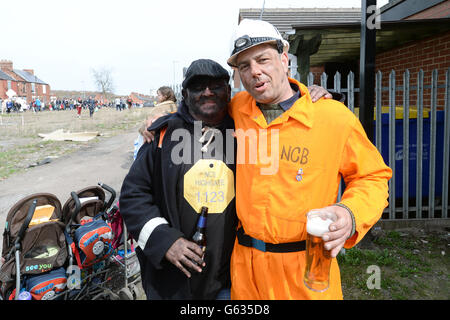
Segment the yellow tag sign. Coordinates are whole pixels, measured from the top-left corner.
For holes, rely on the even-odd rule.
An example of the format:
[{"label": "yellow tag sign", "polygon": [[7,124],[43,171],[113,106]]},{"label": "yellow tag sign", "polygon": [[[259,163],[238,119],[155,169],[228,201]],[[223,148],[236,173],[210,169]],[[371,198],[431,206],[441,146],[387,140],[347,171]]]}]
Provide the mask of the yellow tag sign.
[{"label": "yellow tag sign", "polygon": [[196,212],[199,212],[202,206],[208,207],[208,213],[222,213],[235,196],[234,181],[234,175],[231,169],[229,169],[223,161],[212,159],[201,159],[184,175],[184,197]]}]

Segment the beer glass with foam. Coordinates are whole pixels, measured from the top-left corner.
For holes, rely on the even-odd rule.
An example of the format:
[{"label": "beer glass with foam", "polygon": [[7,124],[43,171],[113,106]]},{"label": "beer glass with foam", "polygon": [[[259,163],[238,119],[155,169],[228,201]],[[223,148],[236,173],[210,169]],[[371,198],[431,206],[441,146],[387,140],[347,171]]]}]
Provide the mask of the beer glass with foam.
[{"label": "beer glass with foam", "polygon": [[329,225],[334,222],[337,218],[333,212],[320,209],[314,209],[307,213],[307,228],[306,251],[306,266],[304,276],[304,282],[307,287],[313,291],[322,292],[329,288],[329,276],[331,261],[330,251],[324,249],[323,233],[329,232]]}]

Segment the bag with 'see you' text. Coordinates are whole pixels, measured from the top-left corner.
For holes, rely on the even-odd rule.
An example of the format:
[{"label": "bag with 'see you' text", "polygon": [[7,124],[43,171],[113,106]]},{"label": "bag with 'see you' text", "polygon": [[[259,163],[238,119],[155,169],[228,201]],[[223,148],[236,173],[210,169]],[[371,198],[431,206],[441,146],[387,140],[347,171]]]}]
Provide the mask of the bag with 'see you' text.
[{"label": "bag with 'see you' text", "polygon": [[31,294],[33,300],[47,300],[53,298],[55,295],[64,291],[66,287],[67,281],[66,273],[65,269],[63,267],[56,269],[52,270],[49,272],[37,275],[29,276],[25,279],[25,287],[27,291]]}]

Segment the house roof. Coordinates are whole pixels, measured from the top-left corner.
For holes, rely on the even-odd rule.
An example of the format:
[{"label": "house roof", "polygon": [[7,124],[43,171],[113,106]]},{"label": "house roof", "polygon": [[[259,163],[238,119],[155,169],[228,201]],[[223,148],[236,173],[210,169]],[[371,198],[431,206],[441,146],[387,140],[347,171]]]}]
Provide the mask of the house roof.
[{"label": "house roof", "polygon": [[23,70],[15,69],[13,69],[13,72],[20,76],[22,78],[27,82],[34,83],[43,84],[47,84],[47,83],[39,79],[39,78],[32,74]]},{"label": "house roof", "polygon": [[[449,0],[429,0],[425,1],[403,0],[390,0],[387,4],[380,8],[382,21],[396,21],[406,19],[409,17],[426,10],[434,6],[442,3]],[[449,17],[448,12],[443,9],[439,17]]]},{"label": "house roof", "polygon": [[[262,20],[266,21],[274,25],[283,34],[289,34],[294,33],[294,26],[317,24],[353,23],[354,22],[360,23],[361,15],[361,8],[274,8],[265,8],[262,15]],[[259,19],[261,14],[261,9],[249,8],[240,9],[239,16],[239,23],[243,18],[254,19]]]},{"label": "house roof", "polygon": [[4,72],[0,70],[0,80],[10,80],[14,81],[16,79],[14,79],[8,75]]}]

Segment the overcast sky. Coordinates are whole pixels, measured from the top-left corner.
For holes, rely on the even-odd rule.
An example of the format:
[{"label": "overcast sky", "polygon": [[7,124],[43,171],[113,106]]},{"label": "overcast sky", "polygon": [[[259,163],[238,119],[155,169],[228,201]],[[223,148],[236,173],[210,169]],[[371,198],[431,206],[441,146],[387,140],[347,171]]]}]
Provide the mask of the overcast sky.
[{"label": "overcast sky", "polygon": [[[117,0],[14,0],[1,2],[0,8],[0,23],[2,30],[0,37],[0,59],[12,60],[15,69],[34,69],[35,75],[49,84],[54,90],[96,90],[91,71],[103,67],[111,69],[113,77],[116,94],[126,95],[133,91],[147,94],[163,85],[169,85],[182,82],[182,69],[198,58],[209,58],[215,60],[228,69],[226,62],[230,52],[232,31],[237,25],[239,8],[262,8],[265,1],[265,8],[333,7],[361,7],[361,0],[264,0]],[[389,0],[378,0],[379,8]]]}]

